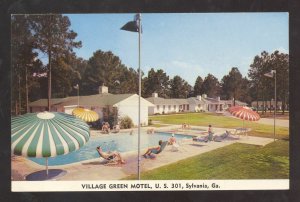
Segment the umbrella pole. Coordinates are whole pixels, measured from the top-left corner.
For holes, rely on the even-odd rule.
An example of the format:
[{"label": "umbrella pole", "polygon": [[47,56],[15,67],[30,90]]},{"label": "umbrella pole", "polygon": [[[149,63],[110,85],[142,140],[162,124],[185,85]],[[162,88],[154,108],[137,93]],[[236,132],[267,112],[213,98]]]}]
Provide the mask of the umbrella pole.
[{"label": "umbrella pole", "polygon": [[48,170],[48,157],[46,157],[46,172],[47,178],[49,173]]},{"label": "umbrella pole", "polygon": [[245,136],[245,131],[244,122],[244,118],[243,120],[243,136]]}]

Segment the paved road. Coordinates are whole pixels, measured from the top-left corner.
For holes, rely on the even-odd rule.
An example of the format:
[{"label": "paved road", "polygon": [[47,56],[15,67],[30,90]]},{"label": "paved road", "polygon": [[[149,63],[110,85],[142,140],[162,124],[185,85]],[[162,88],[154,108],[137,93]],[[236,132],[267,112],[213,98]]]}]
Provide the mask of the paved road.
[{"label": "paved road", "polygon": [[[276,119],[276,126],[289,127],[289,120]],[[273,125],[274,123],[274,119],[270,118],[262,118],[257,122],[262,124]]]}]

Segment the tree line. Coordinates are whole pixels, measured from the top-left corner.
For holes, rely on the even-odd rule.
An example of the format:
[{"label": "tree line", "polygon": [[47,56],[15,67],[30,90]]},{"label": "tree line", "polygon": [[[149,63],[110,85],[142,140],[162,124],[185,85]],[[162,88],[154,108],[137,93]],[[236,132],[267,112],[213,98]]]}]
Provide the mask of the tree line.
[{"label": "tree line", "polygon": [[[52,98],[59,98],[77,95],[77,90],[73,88],[78,83],[80,95],[89,95],[98,93],[98,89],[100,85],[108,86],[110,93],[120,94],[127,93],[138,93],[138,71],[123,64],[120,58],[109,51],[96,50],[88,60],[77,57],[73,49],[82,47],[82,41],[76,41],[77,33],[70,29],[71,23],[67,16],[53,14],[51,15],[13,15],[11,20],[12,60],[12,111],[16,114],[25,113],[28,109],[28,102],[43,98],[47,98],[49,95],[48,87],[51,81],[52,88],[51,95]],[[248,72],[248,78],[242,75],[237,67],[232,67],[230,71],[219,81],[214,75],[210,74],[203,78],[198,76],[193,86],[178,75],[172,78],[162,69],[151,68],[147,73],[142,72],[143,77],[142,82],[142,97],[150,97],[155,91],[160,97],[167,98],[185,98],[205,94],[209,97],[215,97],[219,96],[223,99],[231,99],[250,103],[256,100],[265,101],[269,101],[274,98],[274,83],[272,79],[264,76],[264,74],[273,70],[277,70],[277,100],[282,102],[283,113],[289,100],[289,67],[289,55],[275,51],[270,54],[264,50],[260,55],[255,56]],[[45,66],[42,61],[41,56],[49,62]],[[51,74],[53,79],[48,79]]]}]

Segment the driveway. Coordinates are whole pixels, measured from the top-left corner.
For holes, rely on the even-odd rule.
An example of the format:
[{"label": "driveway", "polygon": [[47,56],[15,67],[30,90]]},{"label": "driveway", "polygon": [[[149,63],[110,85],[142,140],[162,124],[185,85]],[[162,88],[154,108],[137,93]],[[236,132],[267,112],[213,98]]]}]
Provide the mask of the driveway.
[{"label": "driveway", "polygon": [[[274,125],[274,119],[272,118],[261,118],[258,122],[258,123],[270,125]],[[276,119],[276,126],[289,127],[289,120]]]}]

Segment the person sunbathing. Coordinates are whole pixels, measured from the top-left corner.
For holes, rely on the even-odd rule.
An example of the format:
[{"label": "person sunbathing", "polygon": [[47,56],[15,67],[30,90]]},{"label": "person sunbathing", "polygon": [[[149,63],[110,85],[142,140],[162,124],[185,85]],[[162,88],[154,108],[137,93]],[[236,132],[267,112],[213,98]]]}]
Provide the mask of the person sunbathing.
[{"label": "person sunbathing", "polygon": [[119,152],[114,151],[110,152],[104,152],[100,146],[98,146],[97,149],[96,149],[101,157],[107,160],[111,160],[117,157],[119,162],[123,164],[125,163],[125,162],[121,156]]},{"label": "person sunbathing", "polygon": [[161,149],[162,141],[163,140],[159,140],[159,145],[155,147],[152,147],[148,148],[146,152],[144,152],[146,153],[141,156],[144,156],[146,158],[148,158],[146,157],[152,154],[152,153],[155,154],[159,153],[160,149]]},{"label": "person sunbathing", "polygon": [[192,141],[204,142],[213,141],[214,139],[212,131],[211,133],[210,131],[208,135],[203,137],[204,136],[200,137],[196,136],[192,138],[194,140]]}]

